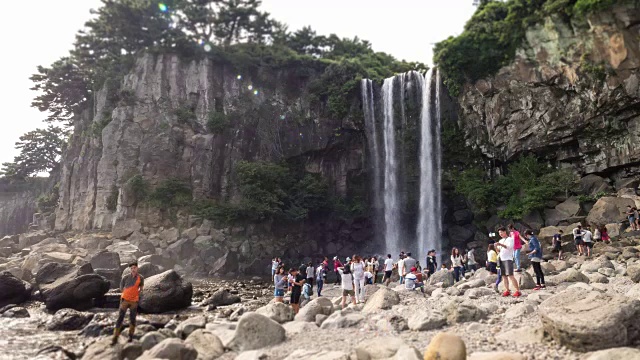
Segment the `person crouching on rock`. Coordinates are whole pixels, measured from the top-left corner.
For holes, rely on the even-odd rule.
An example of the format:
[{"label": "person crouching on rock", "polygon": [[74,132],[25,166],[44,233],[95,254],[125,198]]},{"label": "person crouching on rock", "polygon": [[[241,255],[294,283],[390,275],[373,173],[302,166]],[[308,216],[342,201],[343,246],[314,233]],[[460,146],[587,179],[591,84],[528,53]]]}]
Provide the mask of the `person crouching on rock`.
[{"label": "person crouching on rock", "polygon": [[348,296],[350,296],[352,304],[356,305],[356,301],[354,288],[353,277],[351,273],[350,266],[345,266],[338,269],[341,275],[342,299],[342,309],[346,308],[346,301]]},{"label": "person crouching on rock", "polygon": [[135,329],[138,303],[144,284],[144,278],[138,274],[138,266],[137,262],[134,262],[129,265],[130,269],[130,275],[123,277],[120,284],[120,290],[122,291],[118,317],[117,320],[112,341],[112,345],[117,343],[118,338],[121,333],[124,319],[127,309],[129,309],[130,320],[128,341],[132,342]]},{"label": "person crouching on rock", "polygon": [[274,283],[275,287],[274,296],[276,302],[282,303],[285,292],[285,288],[288,282],[288,278],[283,266],[278,267],[274,276]]},{"label": "person crouching on rock", "polygon": [[292,280],[290,280],[291,292],[290,302],[295,314],[299,312],[300,307],[300,303],[302,291],[302,287],[305,282],[305,277],[301,274],[299,272],[297,268],[293,268],[289,271],[292,276]]},{"label": "person crouching on rock", "polygon": [[503,227],[498,230],[501,240],[494,244],[499,250],[500,263],[500,267],[502,274],[502,280],[504,281],[505,291],[502,295],[504,297],[512,295],[509,288],[509,279],[517,291],[512,296],[517,297],[521,296],[518,282],[514,275],[514,239],[508,236],[507,230]]}]

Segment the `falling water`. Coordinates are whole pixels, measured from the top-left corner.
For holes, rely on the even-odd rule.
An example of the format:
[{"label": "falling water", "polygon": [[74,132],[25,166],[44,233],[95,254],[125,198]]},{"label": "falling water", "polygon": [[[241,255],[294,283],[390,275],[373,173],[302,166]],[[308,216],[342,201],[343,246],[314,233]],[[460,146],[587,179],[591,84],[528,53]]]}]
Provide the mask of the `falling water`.
[{"label": "falling water", "polygon": [[383,205],[382,196],[383,192],[381,187],[382,169],[380,162],[380,153],[378,141],[378,135],[377,123],[375,119],[375,104],[373,88],[373,82],[368,79],[363,79],[361,83],[362,96],[363,100],[363,109],[365,120],[365,124],[367,128],[367,139],[369,140],[370,152],[370,158],[372,159],[373,169],[373,189],[374,209],[381,209]]},{"label": "falling water", "polygon": [[441,182],[441,165],[442,161],[441,140],[441,82],[439,68],[436,71],[436,92],[435,96],[436,100],[436,127],[434,135],[436,142],[435,149],[436,163],[435,170],[433,177],[435,183],[435,187],[434,218],[434,227],[432,231],[432,236],[434,245],[433,249],[435,249],[438,255],[441,256],[442,218],[441,220],[442,206],[442,201],[441,197],[442,193]]},{"label": "falling water", "polygon": [[421,97],[422,105],[420,117],[421,121],[420,166],[420,189],[419,218],[417,228],[417,239],[420,256],[424,256],[427,250],[436,248],[439,242],[435,232],[439,226],[439,213],[436,213],[436,202],[439,195],[435,180],[436,156],[434,146],[433,135],[434,131],[432,118],[431,99],[432,69],[430,69],[420,85],[422,90]]},{"label": "falling water", "polygon": [[385,155],[384,188],[384,208],[385,230],[385,241],[388,252],[399,251],[399,233],[400,209],[398,201],[398,186],[397,182],[398,172],[398,167],[396,155],[395,127],[394,120],[393,91],[394,77],[384,80],[382,90],[384,114],[383,119],[384,151]]}]

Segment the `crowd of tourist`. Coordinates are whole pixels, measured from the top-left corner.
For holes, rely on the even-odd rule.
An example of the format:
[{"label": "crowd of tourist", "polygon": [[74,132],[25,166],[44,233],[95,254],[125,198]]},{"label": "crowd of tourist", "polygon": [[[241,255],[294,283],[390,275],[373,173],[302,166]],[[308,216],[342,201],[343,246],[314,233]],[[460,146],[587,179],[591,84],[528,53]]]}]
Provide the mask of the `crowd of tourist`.
[{"label": "crowd of tourist", "polygon": [[[329,273],[335,274],[334,286],[340,286],[342,291],[342,308],[346,307],[348,302],[355,304],[365,302],[365,285],[379,282],[389,287],[395,269],[398,276],[398,284],[404,284],[406,289],[424,291],[425,282],[438,271],[451,271],[454,282],[458,282],[464,279],[467,272],[475,272],[480,264],[476,260],[475,250],[471,247],[462,252],[455,246],[451,251],[449,259],[438,268],[438,258],[435,250],[428,250],[424,267],[409,253],[401,252],[395,261],[390,253],[383,260],[375,256],[362,257],[357,254],[346,258],[343,263],[336,255],[331,261],[326,257],[317,263],[309,262],[298,267],[292,267],[287,271],[280,258],[274,258],[272,262],[272,275],[275,286],[274,296],[276,302],[284,302],[285,291],[290,293],[290,303],[296,313],[313,295],[313,287],[315,283],[318,298],[321,294]],[[543,253],[542,245],[532,230],[526,230],[523,235],[512,224],[498,229],[499,240],[490,243],[487,249],[485,267],[490,273],[497,275],[495,289],[503,282],[504,290],[501,296],[522,296],[515,273],[523,271],[521,262],[524,252],[532,266],[536,279],[535,291],[545,289],[544,273],[542,269]],[[577,226],[571,232],[579,256],[590,257],[594,241],[611,242],[605,227],[594,227],[593,233],[590,226]],[[552,247],[555,259],[563,259],[562,242],[563,231],[559,230],[552,238]],[[639,229],[637,210],[630,209],[629,222]]]}]

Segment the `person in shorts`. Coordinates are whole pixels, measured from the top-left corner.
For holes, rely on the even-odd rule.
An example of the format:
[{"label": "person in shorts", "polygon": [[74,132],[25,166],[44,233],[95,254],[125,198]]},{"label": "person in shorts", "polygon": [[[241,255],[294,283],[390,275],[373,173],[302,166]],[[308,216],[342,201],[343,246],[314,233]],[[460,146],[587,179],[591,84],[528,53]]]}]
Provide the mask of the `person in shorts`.
[{"label": "person in shorts", "polygon": [[346,266],[339,268],[339,270],[341,277],[342,299],[342,309],[346,308],[347,297],[350,297],[352,304],[356,305],[355,291],[354,289],[353,276],[351,272],[350,266]]},{"label": "person in shorts", "polygon": [[494,244],[499,250],[500,266],[502,278],[504,282],[505,292],[501,295],[504,297],[510,296],[511,294],[509,286],[509,280],[516,290],[513,294],[514,298],[521,296],[518,282],[514,275],[514,239],[508,235],[507,229],[501,226],[498,231],[501,238],[500,241]]},{"label": "person in shorts", "polygon": [[384,277],[382,281],[384,284],[388,286],[390,282],[394,266],[394,263],[391,254],[387,254],[387,258],[384,262]]},{"label": "person in shorts", "polygon": [[579,225],[577,227],[572,230],[572,236],[573,234],[575,244],[578,251],[579,256],[583,254],[583,248],[584,244],[583,239],[583,232],[582,227],[583,226]]},{"label": "person in shorts", "polygon": [[626,214],[628,218],[629,223],[632,230],[634,231],[637,229],[636,226],[636,221],[634,209],[629,205],[628,204]]},{"label": "person in shorts", "polygon": [[593,247],[593,235],[591,231],[590,232],[590,227],[587,225],[584,230],[582,239],[583,241],[583,245],[584,251],[586,256],[589,257],[591,256],[591,250]]},{"label": "person in shorts", "polygon": [[290,302],[295,314],[299,312],[300,307],[300,303],[302,292],[302,287],[306,281],[304,276],[299,272],[297,268],[293,268],[289,270],[293,280],[290,280],[291,291]]},{"label": "person in shorts", "polygon": [[274,284],[275,288],[274,293],[275,302],[279,302],[282,303],[285,292],[287,286],[288,280],[287,274],[286,276],[284,267],[280,266],[276,270],[274,277]]},{"label": "person in shorts", "polygon": [[562,260],[562,243],[561,239],[563,234],[563,230],[558,230],[558,233],[554,234],[553,237],[553,251],[558,253],[558,260]]}]

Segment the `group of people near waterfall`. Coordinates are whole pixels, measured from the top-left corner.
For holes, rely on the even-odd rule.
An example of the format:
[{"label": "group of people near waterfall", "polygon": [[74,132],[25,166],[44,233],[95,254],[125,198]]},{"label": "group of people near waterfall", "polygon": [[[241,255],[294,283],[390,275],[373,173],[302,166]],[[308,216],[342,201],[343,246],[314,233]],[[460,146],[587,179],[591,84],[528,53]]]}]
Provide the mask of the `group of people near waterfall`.
[{"label": "group of people near waterfall", "polygon": [[[458,282],[465,278],[467,272],[475,272],[480,265],[476,259],[475,249],[469,248],[463,251],[454,246],[451,251],[449,260],[438,267],[438,258],[435,250],[428,250],[424,267],[409,253],[401,252],[395,261],[390,253],[384,259],[373,256],[363,258],[357,254],[346,258],[343,263],[336,255],[331,263],[327,257],[317,263],[309,262],[297,268],[293,267],[288,270],[279,258],[274,258],[272,264],[272,272],[275,285],[275,300],[283,303],[286,290],[290,293],[290,303],[296,313],[304,303],[310,301],[315,283],[318,297],[322,296],[322,291],[329,273],[335,273],[335,284],[342,288],[342,308],[346,307],[349,302],[356,304],[364,302],[365,285],[379,282],[387,286],[390,286],[392,276],[396,270],[399,284],[404,284],[406,289],[424,291],[425,282],[438,271],[451,271],[454,282]],[[488,244],[485,268],[491,273],[497,275],[495,289],[503,282],[504,290],[501,296],[522,296],[515,273],[523,271],[521,260],[525,255],[531,263],[536,279],[535,290],[545,289],[545,279],[541,264],[543,257],[542,245],[532,230],[527,230],[522,233],[515,228],[514,223],[498,229],[499,239]],[[606,227],[594,227],[593,233],[591,227],[578,225],[571,231],[579,256],[591,256],[592,244],[598,241],[611,242]],[[563,231],[559,230],[553,235],[552,248],[555,254],[554,258],[563,259],[562,248]]]}]

